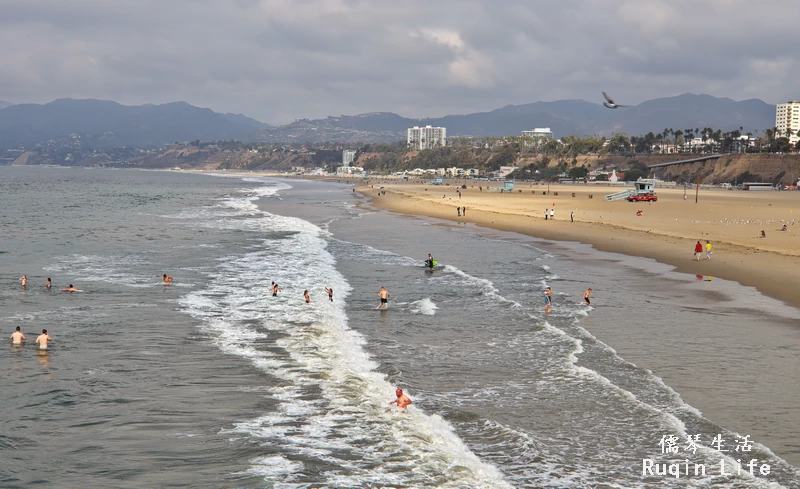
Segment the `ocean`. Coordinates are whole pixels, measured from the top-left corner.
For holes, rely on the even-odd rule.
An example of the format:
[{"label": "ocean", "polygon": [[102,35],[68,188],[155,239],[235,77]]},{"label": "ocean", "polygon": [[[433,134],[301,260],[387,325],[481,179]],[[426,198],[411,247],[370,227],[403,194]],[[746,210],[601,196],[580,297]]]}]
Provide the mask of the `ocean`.
[{"label": "ocean", "polygon": [[[8,345],[1,357],[0,487],[383,488],[800,488],[800,333],[797,310],[730,281],[679,274],[651,260],[598,252],[583,244],[554,242],[457,223],[397,215],[374,209],[347,184],[226,175],[69,168],[0,167],[0,328],[10,334],[19,325],[28,338],[23,347]],[[414,401],[406,413],[389,404],[398,386]],[[44,327],[54,339],[49,352],[38,352],[33,341]],[[388,310],[376,310],[381,285],[391,292]],[[546,315],[542,293],[553,287],[553,309]],[[430,252],[442,265],[430,272],[422,264]],[[591,307],[580,303],[587,287],[594,288]],[[270,291],[273,281],[282,289],[275,298]],[[82,292],[60,292],[71,283]],[[161,281],[165,273],[175,278],[170,286]]]}]

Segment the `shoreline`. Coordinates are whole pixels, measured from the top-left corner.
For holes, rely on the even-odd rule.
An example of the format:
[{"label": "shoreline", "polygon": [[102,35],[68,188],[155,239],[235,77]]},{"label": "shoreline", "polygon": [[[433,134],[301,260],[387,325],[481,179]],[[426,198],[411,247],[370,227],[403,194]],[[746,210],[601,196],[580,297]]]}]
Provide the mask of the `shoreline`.
[{"label": "shoreline", "polygon": [[[675,229],[645,220],[647,229],[634,227],[641,223],[618,217],[621,212],[633,215],[638,208],[644,208],[647,214],[659,214],[655,219],[677,221],[681,226],[696,227],[687,223],[683,213],[671,213],[661,201],[682,200],[683,189],[658,189],[659,202],[653,204],[620,202],[607,202],[600,193],[606,189],[558,185],[551,188],[550,194],[542,197],[543,187],[538,187],[528,195],[480,191],[475,188],[460,189],[463,198],[454,200],[456,190],[449,187],[436,187],[410,184],[382,183],[384,194],[379,196],[373,187],[356,186],[356,191],[369,199],[370,205],[401,214],[431,217],[533,236],[541,239],[585,243],[600,251],[649,258],[674,267],[676,272],[721,278],[754,287],[763,294],[800,309],[800,295],[796,291],[800,286],[800,241],[796,247],[791,233],[779,233],[780,243],[756,240],[757,228],[768,227],[768,238],[775,235],[774,225],[770,220],[754,222],[742,233],[724,233],[733,222],[718,230],[709,225],[701,232],[692,232],[692,238],[676,235]],[[732,207],[723,201],[733,198],[747,205],[758,203],[756,213],[764,212],[763,198],[776,197],[770,192],[731,195],[723,192],[705,192],[703,207]],[[704,252],[699,263],[693,259],[694,244],[700,239],[704,245],[707,238],[713,246],[712,260],[706,260]],[[558,194],[574,195],[573,190],[580,193],[599,192],[588,210],[586,203],[571,199],[567,204]],[[555,204],[559,212],[555,220],[544,220],[545,203]],[[569,213],[561,210],[576,202],[580,202],[574,223],[569,221]],[[467,217],[458,217],[455,208],[459,205],[467,207]],[[697,210],[692,198],[690,213]],[[533,209],[541,209],[541,215],[535,215]],[[699,220],[695,219],[691,223],[699,226]]]}]

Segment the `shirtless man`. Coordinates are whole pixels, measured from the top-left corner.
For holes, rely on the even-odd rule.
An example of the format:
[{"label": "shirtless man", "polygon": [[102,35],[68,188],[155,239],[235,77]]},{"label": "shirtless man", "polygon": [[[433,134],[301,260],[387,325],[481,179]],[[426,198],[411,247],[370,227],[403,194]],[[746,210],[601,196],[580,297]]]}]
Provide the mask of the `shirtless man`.
[{"label": "shirtless man", "polygon": [[15,331],[10,337],[14,345],[21,345],[24,340],[26,340],[26,338],[22,332],[20,326],[17,326]]},{"label": "shirtless man", "polygon": [[380,304],[375,309],[388,308],[388,299],[390,295],[385,286],[382,286],[378,294],[380,298]]},{"label": "shirtless man", "polygon": [[272,295],[273,297],[277,297],[278,296],[278,292],[282,290],[282,289],[279,288],[278,284],[277,284],[273,282],[272,289]]},{"label": "shirtless man", "polygon": [[304,298],[306,302],[306,303],[310,303],[310,298],[308,290],[305,290],[304,293]]},{"label": "shirtless man", "polygon": [[163,274],[163,282],[168,285],[173,283],[173,277],[170,276],[166,274]]},{"label": "shirtless man", "polygon": [[26,275],[24,275],[18,279],[21,281],[21,285],[24,289],[27,285],[27,279]]},{"label": "shirtless man", "polygon": [[550,312],[551,307],[552,293],[551,289],[549,286],[545,292],[544,291],[545,304],[546,304],[545,308],[545,312]]},{"label": "shirtless man", "polygon": [[76,288],[72,285],[74,284],[69,284],[69,286],[70,287],[61,289],[61,291],[66,292],[79,292],[79,289]]},{"label": "shirtless man", "polygon": [[403,392],[402,388],[396,388],[396,395],[397,397],[395,401],[391,401],[390,404],[395,404],[401,409],[405,411],[408,405],[412,404],[412,402]]},{"label": "shirtless man", "polygon": [[590,304],[590,297],[592,290],[592,288],[588,288],[583,297],[584,299],[584,303],[588,305]]},{"label": "shirtless man", "polygon": [[325,288],[326,293],[329,295],[329,299],[332,303],[333,301],[333,289],[331,288]]},{"label": "shirtless man", "polygon": [[39,346],[39,350],[48,350],[48,341],[54,341],[48,334],[46,329],[42,329],[42,334],[38,336],[36,342]]}]

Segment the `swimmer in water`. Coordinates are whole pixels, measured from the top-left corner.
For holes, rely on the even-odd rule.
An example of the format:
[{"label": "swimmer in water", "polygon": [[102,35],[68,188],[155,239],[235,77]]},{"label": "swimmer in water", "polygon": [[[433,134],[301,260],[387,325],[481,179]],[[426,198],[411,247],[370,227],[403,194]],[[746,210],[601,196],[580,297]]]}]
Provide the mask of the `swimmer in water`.
[{"label": "swimmer in water", "polygon": [[21,345],[24,340],[26,340],[26,338],[22,332],[20,326],[17,326],[15,331],[10,337],[12,344],[17,345]]},{"label": "swimmer in water", "polygon": [[70,287],[61,289],[61,291],[66,292],[79,292],[79,289],[76,288],[72,285],[74,284],[69,284],[69,286]]},{"label": "swimmer in water", "polygon": [[272,295],[273,297],[277,297],[278,296],[278,292],[282,290],[282,289],[279,288],[278,284],[277,284],[273,282],[272,289]]},{"label": "swimmer in water", "polygon": [[27,285],[27,277],[28,276],[24,275],[18,279],[21,281],[21,285],[24,289]]},{"label": "swimmer in water", "polygon": [[390,295],[385,286],[382,286],[378,294],[380,298],[380,304],[375,309],[388,308],[388,299]]},{"label": "swimmer in water", "polygon": [[304,298],[306,302],[306,303],[310,303],[310,299],[308,290],[305,290],[304,293]]},{"label": "swimmer in water", "polygon": [[48,350],[48,341],[54,341],[48,334],[46,329],[43,329],[41,335],[37,338],[36,342],[39,346],[39,350]]},{"label": "swimmer in water", "polygon": [[167,285],[172,284],[173,282],[173,277],[170,276],[166,274],[163,274],[163,282]]},{"label": "swimmer in water", "polygon": [[395,393],[397,397],[395,401],[391,401],[390,404],[395,404],[401,409],[405,411],[408,405],[412,404],[412,402],[403,392],[402,388],[397,388]]},{"label": "swimmer in water", "polygon": [[583,297],[584,301],[585,304],[589,305],[590,303],[590,297],[592,290],[592,288],[588,288]]},{"label": "swimmer in water", "polygon": [[52,285],[51,279],[48,277],[46,282],[45,287],[49,289]]},{"label": "swimmer in water", "polygon": [[325,288],[326,293],[328,294],[329,298],[330,301],[333,302],[333,289],[331,288]]}]

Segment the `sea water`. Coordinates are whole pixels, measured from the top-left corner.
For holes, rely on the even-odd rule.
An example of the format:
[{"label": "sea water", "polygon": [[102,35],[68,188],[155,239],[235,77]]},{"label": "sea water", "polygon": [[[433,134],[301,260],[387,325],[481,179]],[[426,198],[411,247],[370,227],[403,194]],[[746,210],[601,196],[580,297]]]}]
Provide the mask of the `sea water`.
[{"label": "sea water", "polygon": [[[648,261],[595,252],[587,247],[375,211],[345,185],[266,178],[153,172],[39,168],[0,168],[2,200],[0,259],[0,324],[9,334],[20,325],[29,339],[21,349],[10,346],[0,358],[3,380],[0,487],[50,486],[348,488],[352,487],[457,488],[568,487],[799,487],[796,401],[800,339],[793,324],[794,310],[730,283],[685,277]],[[735,471],[737,459],[771,466],[768,476]],[[41,355],[31,343],[45,326],[54,338],[51,351]],[[683,463],[706,466],[705,475],[673,475],[670,466]],[[389,404],[400,386],[415,402],[406,413]],[[542,294],[547,285],[554,288],[553,310],[545,315]],[[390,291],[389,310],[376,310],[381,285]],[[431,272],[422,265],[429,252],[444,266]],[[585,288],[594,287],[593,306],[579,304]],[[694,451],[684,450],[687,436],[700,435]],[[749,436],[748,450],[735,450],[737,437]],[[70,294],[56,290],[71,283],[83,291]],[[171,286],[160,282],[163,272],[176,278]],[[30,281],[24,290],[16,279],[25,273]],[[646,472],[647,460],[665,469]],[[41,287],[50,276],[55,288]],[[272,297],[273,281],[282,290]]]}]

